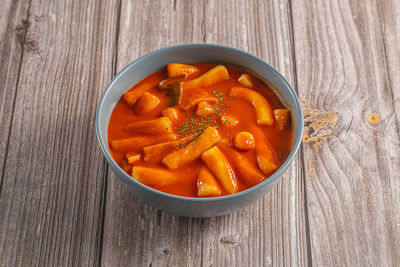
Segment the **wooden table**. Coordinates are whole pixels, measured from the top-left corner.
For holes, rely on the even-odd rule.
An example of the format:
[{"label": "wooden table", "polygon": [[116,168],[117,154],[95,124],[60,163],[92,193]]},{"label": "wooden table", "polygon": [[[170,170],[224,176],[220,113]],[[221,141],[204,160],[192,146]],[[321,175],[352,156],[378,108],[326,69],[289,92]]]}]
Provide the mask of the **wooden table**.
[{"label": "wooden table", "polygon": [[[312,0],[272,1],[144,1],[2,0],[0,12],[0,101],[0,266],[56,266],[79,265],[126,266],[249,266],[285,265],[348,266],[399,266],[400,256],[400,0],[335,1]],[[128,63],[153,50],[174,44],[194,42],[224,44],[253,53],[275,66],[293,85],[304,104],[306,123],[304,142],[296,158],[280,183],[261,200],[242,210],[224,217],[201,219],[174,217],[144,204],[127,191],[111,172],[101,152],[95,136],[94,119],[99,97],[112,77]]]}]

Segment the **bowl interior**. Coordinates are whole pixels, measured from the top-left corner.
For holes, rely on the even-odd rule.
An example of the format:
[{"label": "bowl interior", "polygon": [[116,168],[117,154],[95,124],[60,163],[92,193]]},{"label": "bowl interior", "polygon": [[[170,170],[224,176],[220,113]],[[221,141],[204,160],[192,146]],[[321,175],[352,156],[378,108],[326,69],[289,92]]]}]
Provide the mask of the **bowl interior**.
[{"label": "bowl interior", "polygon": [[[108,86],[101,99],[98,108],[96,116],[96,129],[99,142],[102,149],[108,161],[114,165],[117,165],[110,156],[108,149],[107,132],[108,124],[112,111],[124,92],[139,81],[148,75],[163,68],[169,63],[174,62],[185,63],[212,62],[229,63],[240,66],[268,83],[279,97],[283,98],[283,101],[291,111],[294,128],[294,134],[292,150],[284,164],[269,178],[255,187],[262,186],[263,183],[268,183],[275,178],[280,177],[282,172],[286,169],[297,151],[300,144],[303,130],[303,118],[300,103],[294,90],[281,74],[270,65],[258,58],[250,54],[240,50],[224,46],[205,44],[190,44],[169,47],[158,50],[148,54],[138,59],[131,63],[115,76]],[[237,195],[252,189],[251,188],[233,195]],[[126,178],[133,181],[126,173]],[[191,199],[187,197],[179,197],[183,199]]]}]

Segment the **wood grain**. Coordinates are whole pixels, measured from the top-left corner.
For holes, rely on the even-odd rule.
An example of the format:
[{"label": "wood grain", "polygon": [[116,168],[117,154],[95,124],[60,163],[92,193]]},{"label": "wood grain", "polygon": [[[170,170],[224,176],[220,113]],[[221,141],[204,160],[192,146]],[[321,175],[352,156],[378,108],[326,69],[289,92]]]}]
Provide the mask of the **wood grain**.
[{"label": "wood grain", "polygon": [[[399,202],[400,180],[398,174],[400,170],[400,148],[394,101],[389,76],[386,67],[385,44],[381,29],[381,22],[387,15],[378,12],[376,2],[342,1],[308,1],[296,0],[292,2],[293,10],[294,40],[299,94],[302,99],[318,109],[338,113],[339,119],[337,127],[330,136],[305,145],[304,150],[306,178],[306,191],[309,215],[312,263],[316,265],[331,266],[394,266],[399,263],[400,240],[399,229],[400,223]],[[381,119],[378,124],[371,124],[367,117],[375,111]],[[392,43],[392,53],[398,54],[398,46]],[[394,25],[388,19],[386,28]],[[398,64],[391,60],[392,66]]]},{"label": "wood grain", "polygon": [[[395,0],[380,1],[322,0],[238,1],[217,0],[131,1],[124,0],[54,1],[37,0],[21,1],[3,0],[0,11],[0,172],[0,266],[64,266],[68,265],[141,266],[266,266],[274,265],[359,266],[396,266],[400,261],[400,79],[400,2]],[[281,182],[261,200],[242,210],[226,216],[206,219],[193,219],[171,216],[146,205],[130,194],[109,170],[96,141],[94,126],[95,111],[100,94],[114,75],[131,61],[151,51],[170,45],[191,42],[206,42],[233,46],[255,54],[275,66],[297,89],[304,106],[308,133],[301,150]],[[372,112],[380,118],[375,125],[367,119]]]},{"label": "wood grain", "polygon": [[[1,76],[10,85],[6,88],[16,94],[15,107],[12,118],[9,143],[4,171],[4,178],[0,201],[0,266],[37,266],[94,265],[100,258],[102,212],[104,203],[105,170],[106,166],[97,143],[94,132],[94,116],[99,94],[113,75],[112,58],[115,48],[116,3],[108,1],[104,3],[96,1],[49,1],[31,0],[28,16],[25,7],[17,3],[9,8],[10,25],[5,34],[11,39],[4,43],[2,53],[2,63],[7,61],[7,52],[12,63],[19,64],[19,56],[7,47],[7,42],[15,43],[17,38],[21,38],[23,50],[18,82],[12,90],[12,86],[16,83],[12,67],[8,65],[10,77]],[[21,37],[9,32],[14,26],[23,24],[25,28],[18,30]],[[12,96],[3,100],[12,102]]]},{"label": "wood grain", "polygon": [[[172,216],[156,210],[137,200],[119,184],[114,175],[110,173],[107,201],[102,264],[106,266],[168,266],[185,266],[214,265],[219,266],[244,265],[259,266],[283,263],[287,265],[308,265],[304,209],[303,180],[300,158],[296,158],[295,162],[281,183],[264,198],[250,207],[227,216],[210,219],[189,219]],[[119,70],[136,58],[153,50],[173,44],[187,42],[203,42],[224,44],[244,49],[262,57],[275,65],[292,81],[294,68],[291,64],[291,29],[288,3],[284,2],[267,5],[260,1],[256,3],[212,1],[206,3],[182,1],[154,3],[140,2],[134,4],[122,1],[117,65]],[[275,22],[282,25],[274,29],[271,25]]]},{"label": "wood grain", "polygon": [[397,122],[397,132],[400,133],[400,76],[397,74],[400,68],[400,50],[398,46],[400,39],[400,1],[378,1],[378,11],[382,34],[383,36],[383,44],[385,59],[387,64],[388,76],[386,85],[392,96],[392,104],[394,112],[388,119],[393,123]]},{"label": "wood grain", "polygon": [[20,69],[23,52],[23,43],[25,36],[29,7],[30,3],[27,1],[16,1],[8,0],[2,2],[2,7],[0,11],[0,66],[0,79],[1,83],[0,90],[0,125],[3,127],[0,133],[0,194],[1,194],[4,175],[4,170],[9,142],[9,137],[12,118],[15,105],[15,98]]}]

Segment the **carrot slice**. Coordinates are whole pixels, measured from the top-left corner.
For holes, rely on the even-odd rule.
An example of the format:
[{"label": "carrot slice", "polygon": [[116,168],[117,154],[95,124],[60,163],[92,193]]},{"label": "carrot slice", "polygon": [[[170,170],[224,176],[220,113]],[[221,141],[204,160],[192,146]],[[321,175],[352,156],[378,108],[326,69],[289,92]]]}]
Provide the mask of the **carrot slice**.
[{"label": "carrot slice", "polygon": [[124,129],[130,132],[135,133],[168,133],[172,132],[172,123],[170,119],[166,117],[161,117],[153,120],[134,122],[130,123],[125,126]]},{"label": "carrot slice", "polygon": [[159,98],[154,95],[147,92],[145,92],[142,97],[138,100],[134,107],[134,109],[135,113],[141,115],[149,112],[153,110],[160,102]]},{"label": "carrot slice", "polygon": [[290,114],[288,110],[286,109],[275,109],[273,112],[274,116],[278,126],[281,130],[284,129],[288,122],[288,121]]},{"label": "carrot slice", "polygon": [[144,83],[137,87],[136,86],[127,92],[123,94],[123,97],[124,101],[133,106],[137,101],[140,97],[142,97],[145,92],[148,91],[153,88],[156,87],[159,82],[157,79],[153,79],[149,81],[145,83]]},{"label": "carrot slice", "polygon": [[272,109],[268,101],[260,94],[253,90],[241,87],[232,87],[230,91],[230,96],[233,97],[239,97],[243,99],[253,105],[256,111],[257,121],[258,124],[263,125],[272,125],[273,123]]},{"label": "carrot slice", "polygon": [[143,149],[144,161],[149,162],[159,162],[168,154],[190,142],[195,136],[190,136],[174,141],[170,141],[145,147]]},{"label": "carrot slice", "polygon": [[132,177],[142,183],[146,185],[155,186],[163,186],[175,183],[179,180],[177,176],[175,174],[168,170],[162,168],[144,167],[140,166],[136,166],[132,168]]},{"label": "carrot slice", "polygon": [[221,65],[218,65],[195,79],[182,82],[182,85],[184,89],[188,88],[192,88],[201,87],[199,88],[210,86],[218,82],[225,80],[229,77],[229,75],[228,71],[225,66]]},{"label": "carrot slice", "polygon": [[110,146],[113,150],[120,152],[129,152],[127,151],[135,152],[139,151],[144,148],[143,147],[170,140],[176,139],[176,135],[174,134],[165,134],[167,135],[153,136],[137,137],[115,140],[111,141]]},{"label": "carrot slice", "polygon": [[184,76],[188,76],[193,73],[199,70],[195,67],[190,65],[177,63],[169,63],[167,66],[167,71],[168,77],[172,78]]},{"label": "carrot slice", "polygon": [[231,144],[226,139],[222,139],[216,144],[228,157],[232,161],[234,166],[239,173],[242,180],[247,184],[251,186],[257,184],[266,179],[266,176],[248,161],[247,158],[233,148]]},{"label": "carrot slice", "polygon": [[215,176],[213,174],[208,168],[203,166],[200,169],[197,181],[198,196],[201,197],[215,197],[221,195],[221,189],[217,181]]},{"label": "carrot slice", "polygon": [[164,158],[162,162],[170,169],[175,169],[186,164],[195,160],[200,157],[202,153],[212,147],[221,137],[218,131],[214,127],[209,127],[196,139],[189,144],[184,148],[178,150],[168,155]]},{"label": "carrot slice", "polygon": [[213,146],[212,148],[202,153],[201,157],[208,167],[214,174],[217,178],[226,191],[232,194],[238,192],[238,187],[236,179],[235,174],[229,162],[223,153],[217,146]]},{"label": "carrot slice", "polygon": [[257,158],[258,163],[260,168],[263,172],[264,174],[268,176],[275,172],[279,167],[278,163],[276,159],[275,153],[271,145],[259,127],[258,127],[254,125],[251,129],[252,134],[253,133],[256,143],[255,147]]}]

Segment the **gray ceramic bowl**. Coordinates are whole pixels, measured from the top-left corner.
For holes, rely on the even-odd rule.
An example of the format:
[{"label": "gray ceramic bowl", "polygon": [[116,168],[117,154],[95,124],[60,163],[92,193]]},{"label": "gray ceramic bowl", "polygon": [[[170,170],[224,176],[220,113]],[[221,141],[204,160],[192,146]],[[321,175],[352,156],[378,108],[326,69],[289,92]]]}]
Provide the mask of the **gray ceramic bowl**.
[{"label": "gray ceramic bowl", "polygon": [[[300,145],[303,129],[303,119],[301,107],[295,91],[282,75],[270,65],[262,60],[246,52],[230,47],[208,44],[185,44],[165,48],[152,52],[132,62],[114,77],[101,97],[96,114],[96,130],[98,141],[107,160],[113,171],[124,186],[138,198],[154,207],[176,215],[192,217],[212,217],[227,214],[240,209],[257,200],[270,190],[279,181],[293,159]],[[163,68],[170,62],[191,63],[206,62],[232,63],[243,67],[253,74],[267,82],[284,101],[291,112],[294,125],[294,137],[292,150],[287,160],[273,175],[261,183],[247,190],[231,195],[212,198],[200,198],[182,197],[161,192],[138,182],[124,172],[110,156],[107,138],[107,129],[110,116],[116,104],[126,90],[148,75]]]}]

